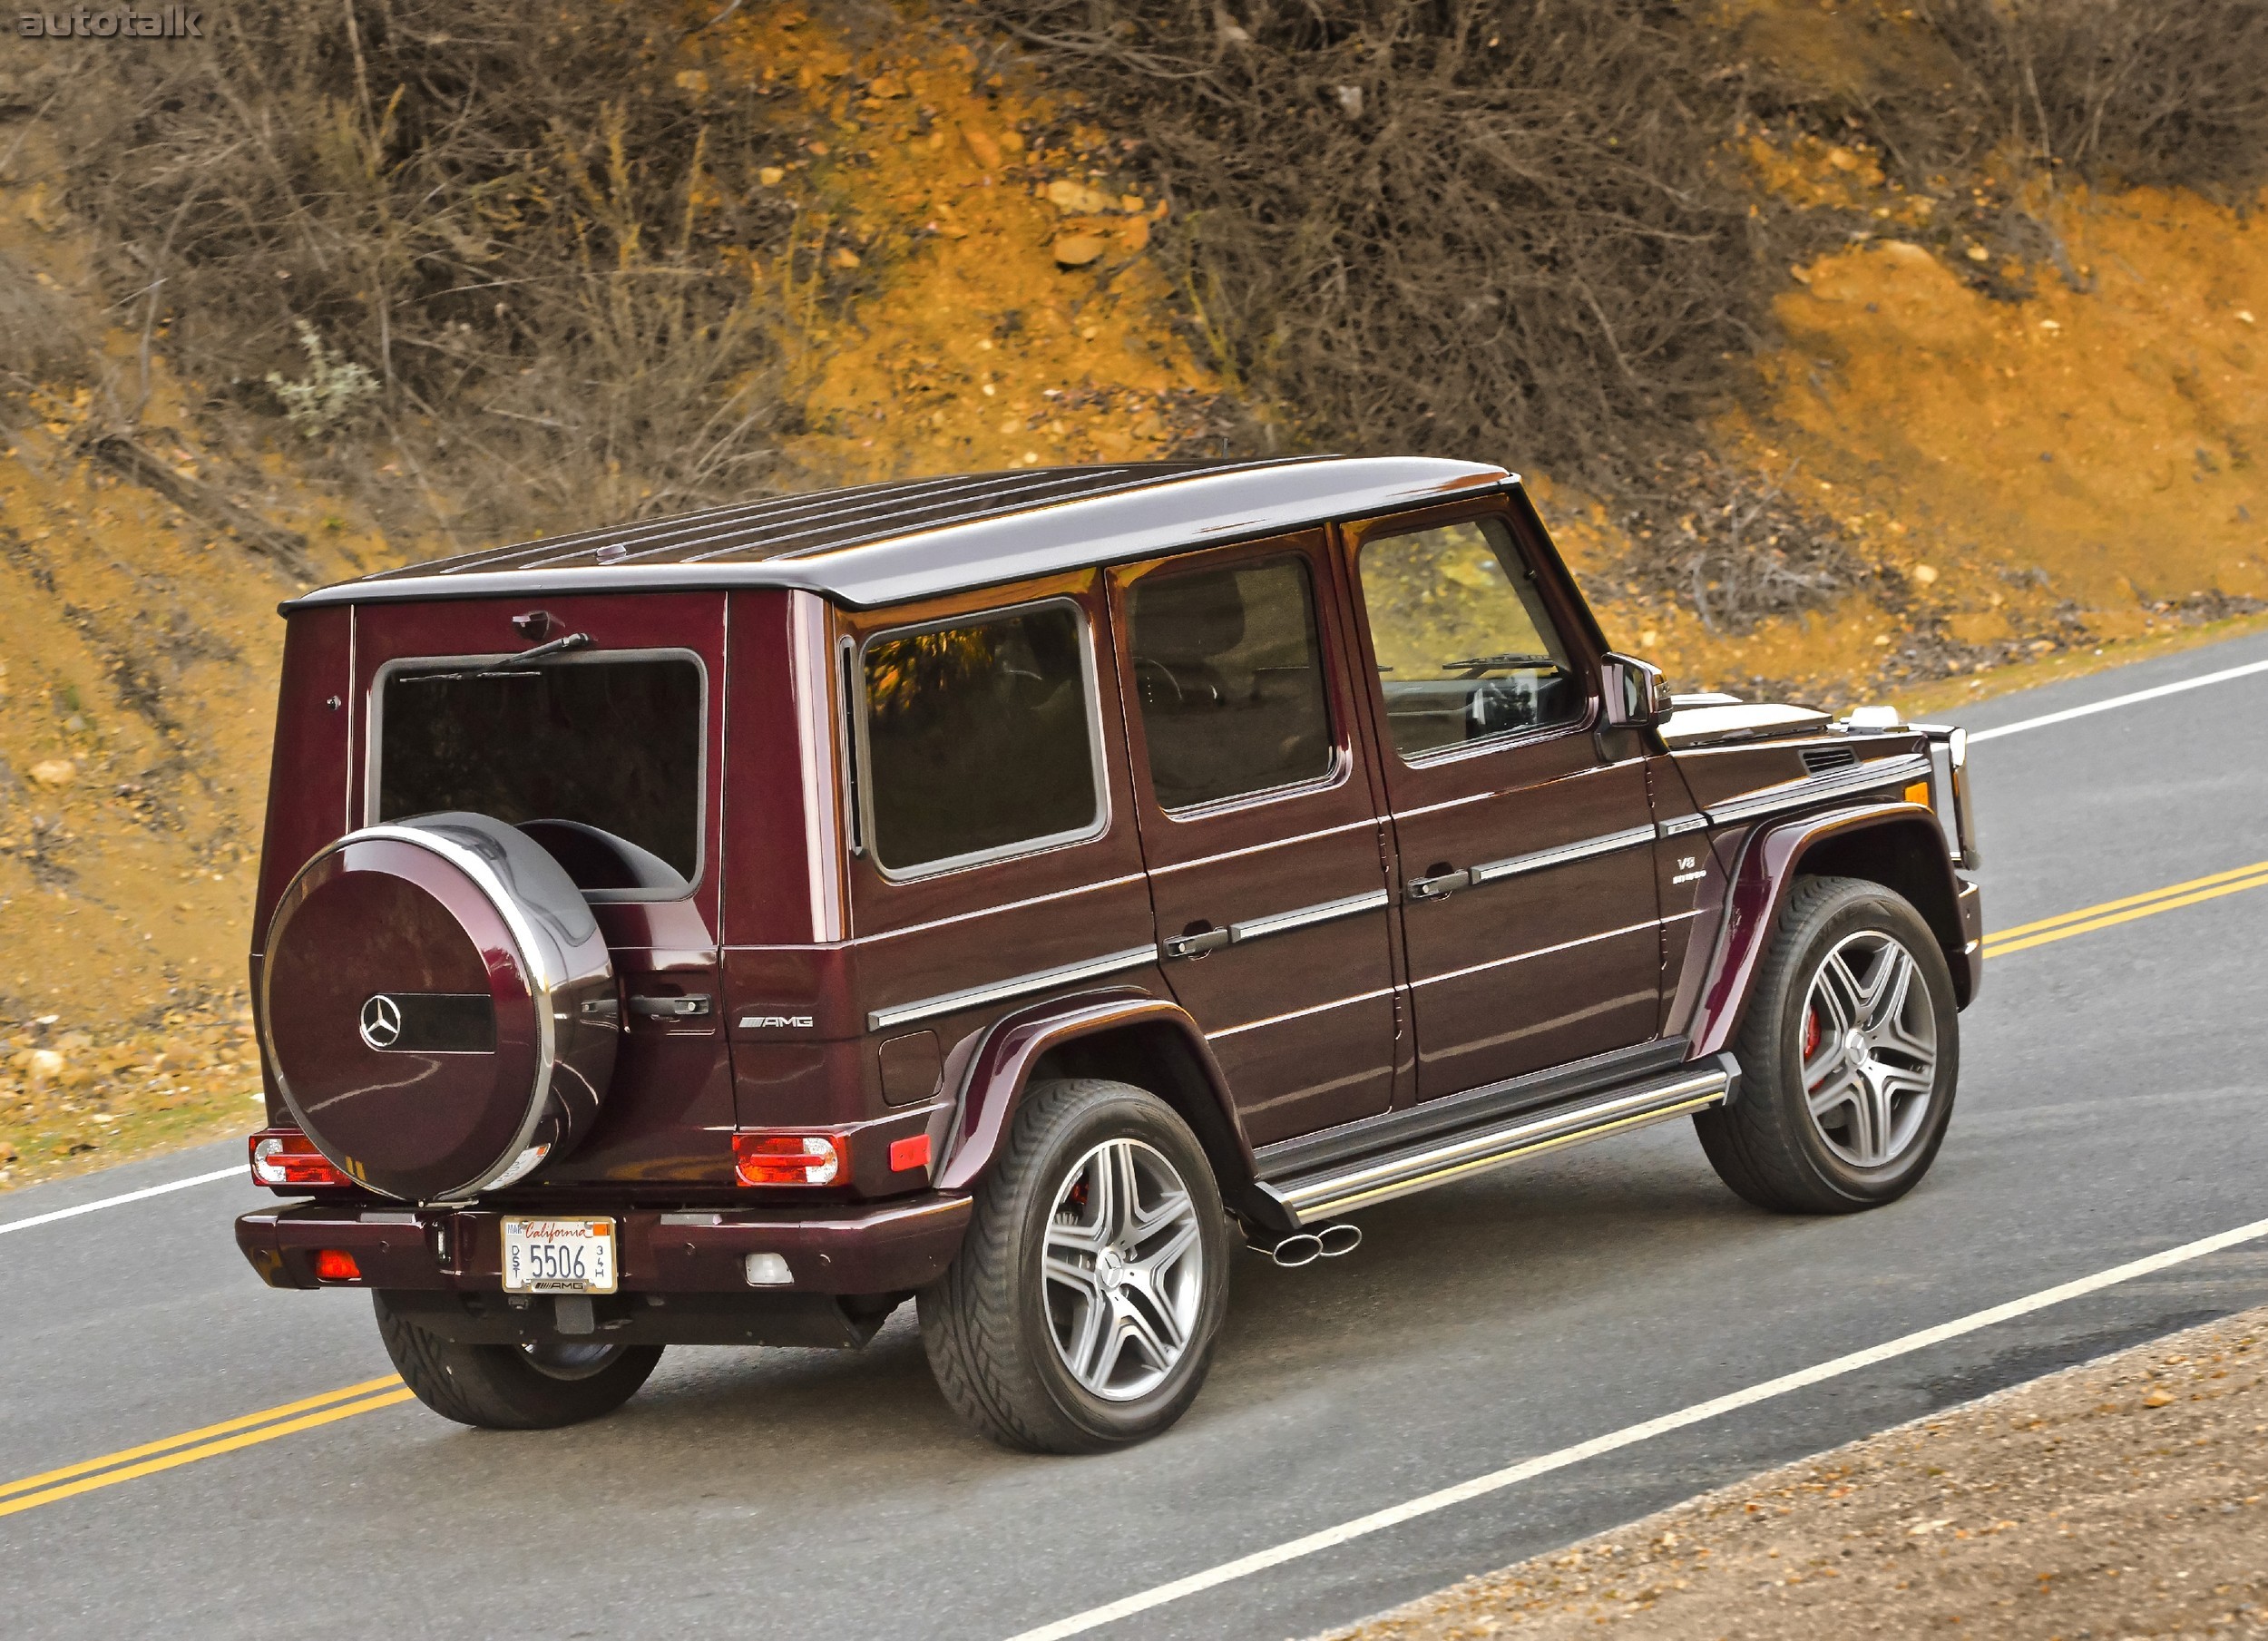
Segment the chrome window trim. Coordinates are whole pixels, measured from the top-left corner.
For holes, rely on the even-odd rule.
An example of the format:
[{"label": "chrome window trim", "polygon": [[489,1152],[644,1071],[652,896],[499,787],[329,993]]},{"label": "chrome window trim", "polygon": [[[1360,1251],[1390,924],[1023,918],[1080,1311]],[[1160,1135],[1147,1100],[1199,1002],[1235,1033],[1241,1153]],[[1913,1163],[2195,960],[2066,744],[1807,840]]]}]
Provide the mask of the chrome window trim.
[{"label": "chrome window trim", "polygon": [[1861,764],[1858,767],[1805,777],[1745,794],[1707,808],[1706,814],[1711,825],[1725,825],[1819,800],[1930,777],[1931,760],[1924,754],[1908,753]]},{"label": "chrome window trim", "polygon": [[1231,923],[1228,932],[1231,944],[1236,944],[1384,909],[1393,904],[1390,894],[1383,887],[1374,891]]},{"label": "chrome window trim", "polygon": [[1577,843],[1475,865],[1468,871],[1471,882],[1475,886],[1617,853],[1654,842],[1656,829],[1650,825],[1595,836]]},{"label": "chrome window trim", "polygon": [[[594,904],[662,903],[694,899],[709,864],[708,840],[711,683],[705,659],[697,650],[675,646],[618,649],[597,648],[566,654],[545,665],[562,668],[649,660],[679,659],[692,662],[700,685],[699,733],[697,761],[696,865],[682,894],[655,890],[582,890],[585,899]],[[396,671],[492,668],[513,658],[513,651],[479,655],[398,657],[383,663],[374,671],[367,699],[362,825],[396,825],[416,818],[409,816],[381,822],[376,814],[382,790],[385,686]]]},{"label": "chrome window trim", "polygon": [[980,1007],[1029,994],[1149,965],[1157,960],[1156,947],[1147,944],[1046,970],[1032,972],[985,984],[871,1011],[867,1016],[868,1031],[877,1031],[924,1020]]},{"label": "chrome window trim", "polygon": [[[1059,595],[975,610],[876,630],[857,641],[849,685],[855,686],[852,707],[859,825],[865,854],[883,880],[894,884],[917,882],[998,862],[1072,847],[1107,835],[1112,825],[1111,796],[1106,758],[1093,625],[1084,606],[1075,598]],[[867,650],[877,641],[983,624],[1052,605],[1070,610],[1080,632],[1080,660],[1090,742],[1090,768],[1095,804],[1095,820],[1082,828],[1046,835],[904,868],[892,868],[883,861],[875,820],[875,785],[868,733]]]}]

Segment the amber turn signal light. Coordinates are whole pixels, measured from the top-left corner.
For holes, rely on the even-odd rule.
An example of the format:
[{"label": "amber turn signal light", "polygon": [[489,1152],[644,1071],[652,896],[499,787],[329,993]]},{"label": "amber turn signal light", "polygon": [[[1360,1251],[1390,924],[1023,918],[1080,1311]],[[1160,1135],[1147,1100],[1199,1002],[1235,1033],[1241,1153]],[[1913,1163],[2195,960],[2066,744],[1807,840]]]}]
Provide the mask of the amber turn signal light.
[{"label": "amber turn signal light", "polygon": [[732,1137],[737,1182],[745,1187],[828,1185],[848,1177],[847,1139],[834,1133],[739,1133]]},{"label": "amber turn signal light", "polygon": [[316,1252],[314,1258],[314,1272],[319,1280],[335,1282],[359,1281],[362,1275],[357,1261],[350,1252],[336,1249],[320,1249]]},{"label": "amber turn signal light", "polygon": [[1930,786],[1927,781],[1912,783],[1905,787],[1902,795],[1905,802],[1927,806],[1930,801]]},{"label": "amber turn signal light", "polygon": [[250,1167],[256,1185],[280,1189],[349,1186],[352,1182],[318,1151],[304,1133],[297,1129],[268,1129],[249,1138]]}]

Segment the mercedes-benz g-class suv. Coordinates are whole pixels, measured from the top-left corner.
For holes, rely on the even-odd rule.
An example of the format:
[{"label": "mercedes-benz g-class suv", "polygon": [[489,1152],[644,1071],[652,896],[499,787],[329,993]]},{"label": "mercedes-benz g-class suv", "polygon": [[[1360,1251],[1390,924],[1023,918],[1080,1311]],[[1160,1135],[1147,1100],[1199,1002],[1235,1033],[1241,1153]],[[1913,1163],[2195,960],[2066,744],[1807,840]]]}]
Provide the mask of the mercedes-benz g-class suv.
[{"label": "mercedes-benz g-class suv", "polygon": [[257,1181],[298,1199],[238,1221],[241,1248],[271,1285],[368,1288],[392,1360],[428,1406],[474,1426],[551,1427],[611,1411],[672,1343],[860,1345],[909,1297],[943,1394],[979,1431],[1027,1450],[1095,1451],[1159,1431],[1196,1396],[1221,1324],[1238,1240],[1290,1265],[1353,1246],[1359,1209],[1555,1148],[1686,1115],[1731,1188],[1769,1209],[1840,1213],[1897,1198],[1930,1167],[1955,1097],[1958,1015],[1980,985],[1980,922],[1960,731],[1665,692],[1655,669],[1609,650],[1516,476],[1446,459],[1325,459],[1009,471],[778,498],[376,573],[291,602],[251,969],[269,1110],[249,1157]]}]

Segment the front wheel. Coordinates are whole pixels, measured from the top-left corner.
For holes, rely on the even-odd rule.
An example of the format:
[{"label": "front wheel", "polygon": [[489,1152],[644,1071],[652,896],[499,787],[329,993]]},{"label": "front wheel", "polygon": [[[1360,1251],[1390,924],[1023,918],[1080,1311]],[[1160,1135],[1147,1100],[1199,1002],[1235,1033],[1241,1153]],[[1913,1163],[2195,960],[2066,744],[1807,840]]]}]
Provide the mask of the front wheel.
[{"label": "front wheel", "polygon": [[1696,1115],[1705,1150],[1723,1179],[1746,1200],[1780,1212],[1850,1213],[1892,1201],[1912,1188],[1931,1166],[1950,1120],[1958,1071],[1958,1021],[1950,968],[1932,931],[1907,901],[1877,883],[1813,876],[1800,881],[1784,911],[1757,980],[1737,1048],[1744,1079],[1735,1102]]},{"label": "front wheel", "polygon": [[529,1345],[468,1343],[445,1340],[394,1310],[382,1290],[373,1294],[379,1332],[398,1372],[422,1402],[445,1417],[473,1427],[503,1430],[552,1429],[595,1419],[616,1410],[640,1388],[658,1363],[662,1348],[564,1341]]},{"label": "front wheel", "polygon": [[965,1241],[949,1270],[918,1296],[924,1344],[941,1390],[963,1418],[983,1435],[1013,1449],[1067,1453],[1098,1451],[1143,1440],[1172,1425],[1198,1393],[1226,1306],[1228,1258],[1224,1210],[1204,1150],[1177,1114],[1153,1095],[1128,1085],[1091,1079],[1035,1083],[981,1188]]}]

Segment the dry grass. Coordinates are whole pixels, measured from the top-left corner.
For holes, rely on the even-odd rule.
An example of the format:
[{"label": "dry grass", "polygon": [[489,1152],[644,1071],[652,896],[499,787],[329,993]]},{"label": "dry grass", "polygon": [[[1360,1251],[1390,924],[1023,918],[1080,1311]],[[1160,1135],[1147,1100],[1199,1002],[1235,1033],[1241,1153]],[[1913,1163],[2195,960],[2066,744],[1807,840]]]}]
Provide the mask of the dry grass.
[{"label": "dry grass", "polygon": [[[320,10],[269,0],[212,15],[202,49],[104,54],[105,95],[71,98],[73,201],[102,231],[112,288],[211,396],[208,408],[272,418],[293,398],[271,380],[340,389],[298,396],[303,452],[341,482],[378,474],[380,494],[416,498],[452,532],[524,531],[531,517],[612,518],[676,509],[766,488],[777,480],[784,405],[781,338],[793,278],[760,277],[758,258],[789,244],[797,223],[759,173],[785,153],[762,89],[711,100],[683,28],[649,7],[500,0],[360,0]],[[139,410],[127,382],[114,414],[130,424]]]}]

